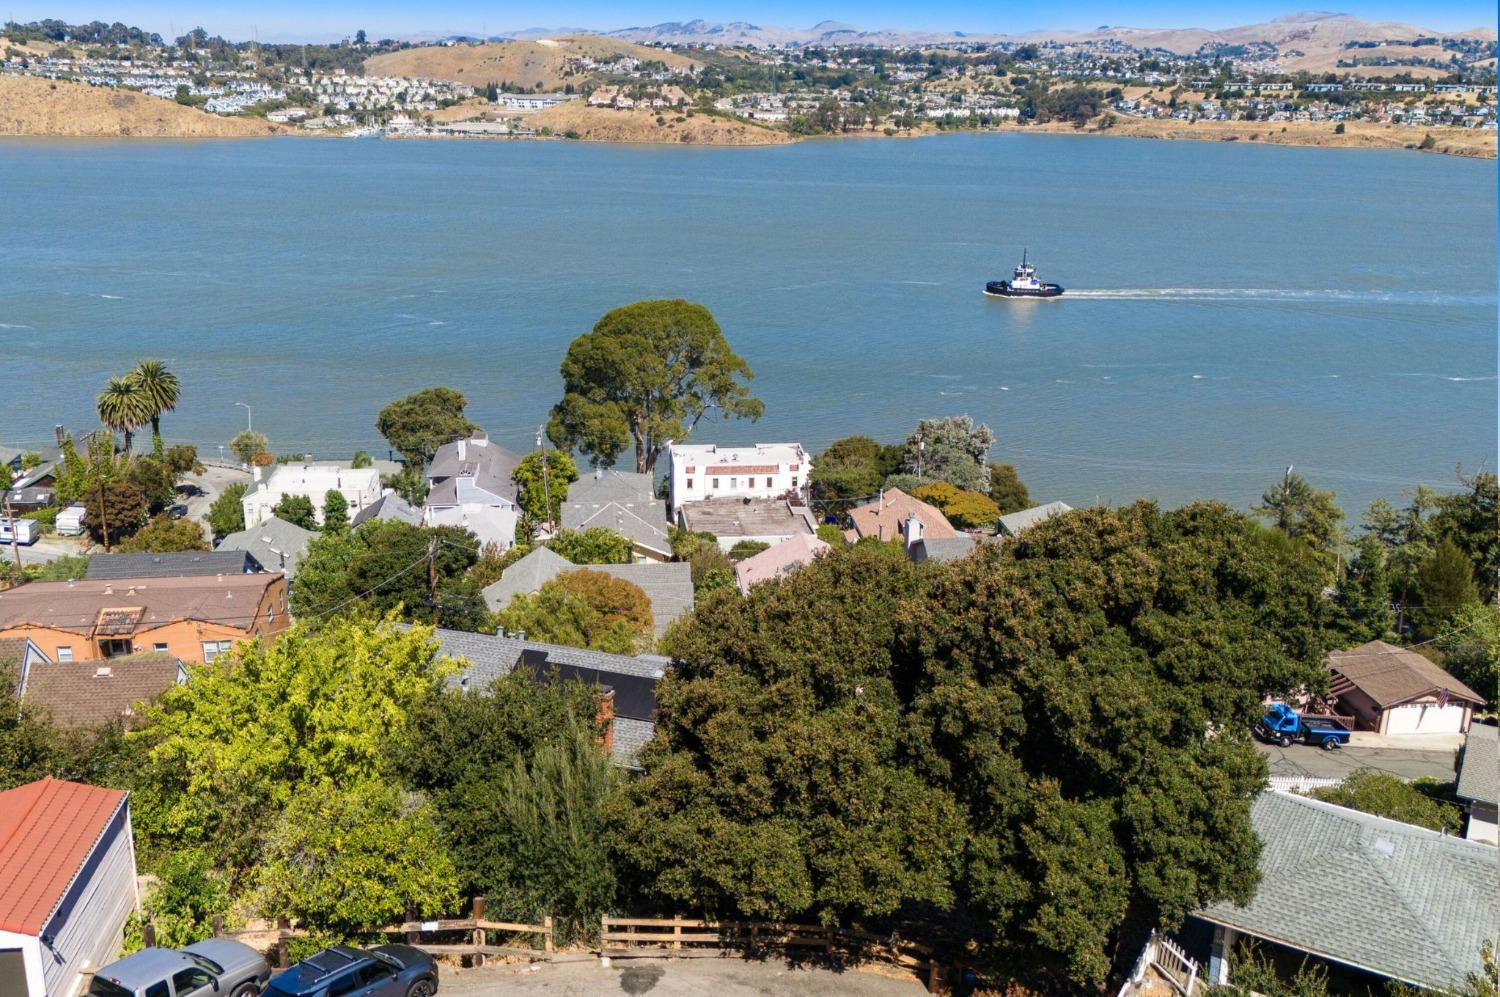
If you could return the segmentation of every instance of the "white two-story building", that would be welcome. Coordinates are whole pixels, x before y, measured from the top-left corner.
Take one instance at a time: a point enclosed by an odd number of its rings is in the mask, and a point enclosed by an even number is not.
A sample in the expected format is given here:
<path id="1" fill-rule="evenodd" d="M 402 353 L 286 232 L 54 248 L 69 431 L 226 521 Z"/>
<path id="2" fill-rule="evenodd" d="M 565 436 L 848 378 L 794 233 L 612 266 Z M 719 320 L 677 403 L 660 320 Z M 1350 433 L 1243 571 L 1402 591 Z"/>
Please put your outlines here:
<path id="1" fill-rule="evenodd" d="M 774 443 L 749 446 L 731 446 L 683 444 L 669 446 L 670 509 L 674 520 L 683 504 L 711 499 L 730 498 L 769 499 L 791 494 L 805 500 L 811 467 L 810 457 L 800 443 Z"/>
<path id="2" fill-rule="evenodd" d="M 246 528 L 250 529 L 260 525 L 272 516 L 274 508 L 285 496 L 298 495 L 309 498 L 314 508 L 316 521 L 321 525 L 323 520 L 322 508 L 328 491 L 339 491 L 348 503 L 348 515 L 351 520 L 368 505 L 378 500 L 382 494 L 380 474 L 376 468 L 353 468 L 336 462 L 283 464 L 276 466 L 264 480 L 257 481 L 243 497 L 242 502 Z"/>

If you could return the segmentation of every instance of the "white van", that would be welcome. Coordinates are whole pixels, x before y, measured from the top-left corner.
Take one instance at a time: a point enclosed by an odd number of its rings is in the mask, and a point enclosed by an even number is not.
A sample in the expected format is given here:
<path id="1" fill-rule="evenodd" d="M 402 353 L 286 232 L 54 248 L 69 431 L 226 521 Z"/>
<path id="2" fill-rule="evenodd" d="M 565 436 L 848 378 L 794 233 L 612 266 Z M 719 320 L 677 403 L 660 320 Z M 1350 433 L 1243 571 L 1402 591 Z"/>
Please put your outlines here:
<path id="1" fill-rule="evenodd" d="M 37 523 L 32 520 L 19 518 L 12 520 L 0 516 L 0 544 L 11 544 L 13 540 L 22 545 L 30 545 L 35 543 L 38 537 Z"/>

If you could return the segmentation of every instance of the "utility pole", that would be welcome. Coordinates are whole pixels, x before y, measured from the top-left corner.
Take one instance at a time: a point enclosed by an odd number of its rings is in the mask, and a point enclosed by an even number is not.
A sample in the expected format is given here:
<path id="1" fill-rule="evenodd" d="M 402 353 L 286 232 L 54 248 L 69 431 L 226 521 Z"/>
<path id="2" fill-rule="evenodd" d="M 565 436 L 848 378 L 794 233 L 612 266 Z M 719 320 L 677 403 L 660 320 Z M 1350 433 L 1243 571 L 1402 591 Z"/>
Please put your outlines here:
<path id="1" fill-rule="evenodd" d="M 544 497 L 546 512 L 546 523 L 549 535 L 553 532 L 552 513 L 550 502 L 550 492 L 548 466 L 548 460 L 545 446 L 544 427 L 539 425 L 536 436 L 536 444 L 541 449 L 542 459 L 542 472 L 544 488 Z"/>
<path id="2" fill-rule="evenodd" d="M 437 546 L 437 538 L 433 537 L 429 542 L 428 549 L 428 556 L 430 601 L 432 605 L 432 617 L 434 626 L 438 626 L 440 610 L 437 598 L 436 586 L 437 582 L 435 563 L 435 557 Z"/>
<path id="3" fill-rule="evenodd" d="M 10 532 L 12 551 L 18 576 L 22 567 L 21 557 L 16 530 L 16 523 L 11 504 L 9 487 L 6 488 L 4 506 Z"/>

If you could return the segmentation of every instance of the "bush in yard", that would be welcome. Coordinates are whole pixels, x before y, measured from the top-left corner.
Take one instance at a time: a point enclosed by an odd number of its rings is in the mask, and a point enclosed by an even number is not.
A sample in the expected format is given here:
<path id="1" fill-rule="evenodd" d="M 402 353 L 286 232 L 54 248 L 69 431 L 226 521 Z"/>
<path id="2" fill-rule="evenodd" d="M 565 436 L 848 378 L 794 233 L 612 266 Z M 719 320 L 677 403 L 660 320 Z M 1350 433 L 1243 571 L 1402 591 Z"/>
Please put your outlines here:
<path id="1" fill-rule="evenodd" d="M 210 546 L 199 522 L 188 519 L 175 520 L 164 514 L 153 518 L 136 533 L 119 544 L 117 549 L 122 552 L 135 552 L 156 553 L 209 550 Z"/>
<path id="2" fill-rule="evenodd" d="M 247 483 L 239 482 L 227 486 L 211 504 L 207 520 L 215 537 L 222 537 L 245 529 L 245 524 L 242 500 L 249 487 Z"/>
<path id="3" fill-rule="evenodd" d="M 274 516 L 307 530 L 316 531 L 318 527 L 315 507 L 309 496 L 289 494 L 283 496 L 271 511 Z"/>
<path id="4" fill-rule="evenodd" d="M 1455 834 L 1462 831 L 1463 815 L 1457 804 L 1445 802 L 1394 776 L 1369 769 L 1362 769 L 1349 776 L 1342 784 L 1313 790 L 1309 795 L 1316 799 L 1433 830 Z"/>
<path id="5" fill-rule="evenodd" d="M 230 441 L 229 448 L 234 455 L 244 464 L 250 463 L 253 457 L 260 453 L 265 452 L 268 446 L 268 441 L 265 435 L 254 431 L 247 430 L 239 433 Z"/>
<path id="6" fill-rule="evenodd" d="M 954 527 L 961 529 L 996 530 L 1000 514 L 999 506 L 984 493 L 960 489 L 946 482 L 934 482 L 916 489 L 913 496 L 938 508 Z"/>

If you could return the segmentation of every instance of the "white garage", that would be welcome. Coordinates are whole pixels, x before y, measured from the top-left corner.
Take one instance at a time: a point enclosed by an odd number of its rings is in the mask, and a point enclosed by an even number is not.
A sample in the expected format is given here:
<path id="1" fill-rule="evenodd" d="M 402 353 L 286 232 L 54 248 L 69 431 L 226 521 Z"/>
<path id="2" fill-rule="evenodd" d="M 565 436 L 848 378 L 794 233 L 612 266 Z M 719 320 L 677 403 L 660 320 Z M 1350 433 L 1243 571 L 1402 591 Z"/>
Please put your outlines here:
<path id="1" fill-rule="evenodd" d="M 1331 675 L 1330 692 L 1338 697 L 1342 712 L 1354 715 L 1360 728 L 1390 735 L 1462 734 L 1468 731 L 1474 710 L 1485 704 L 1484 698 L 1429 659 L 1413 651 L 1374 640 L 1351 650 L 1331 652 L 1327 661 Z"/>

